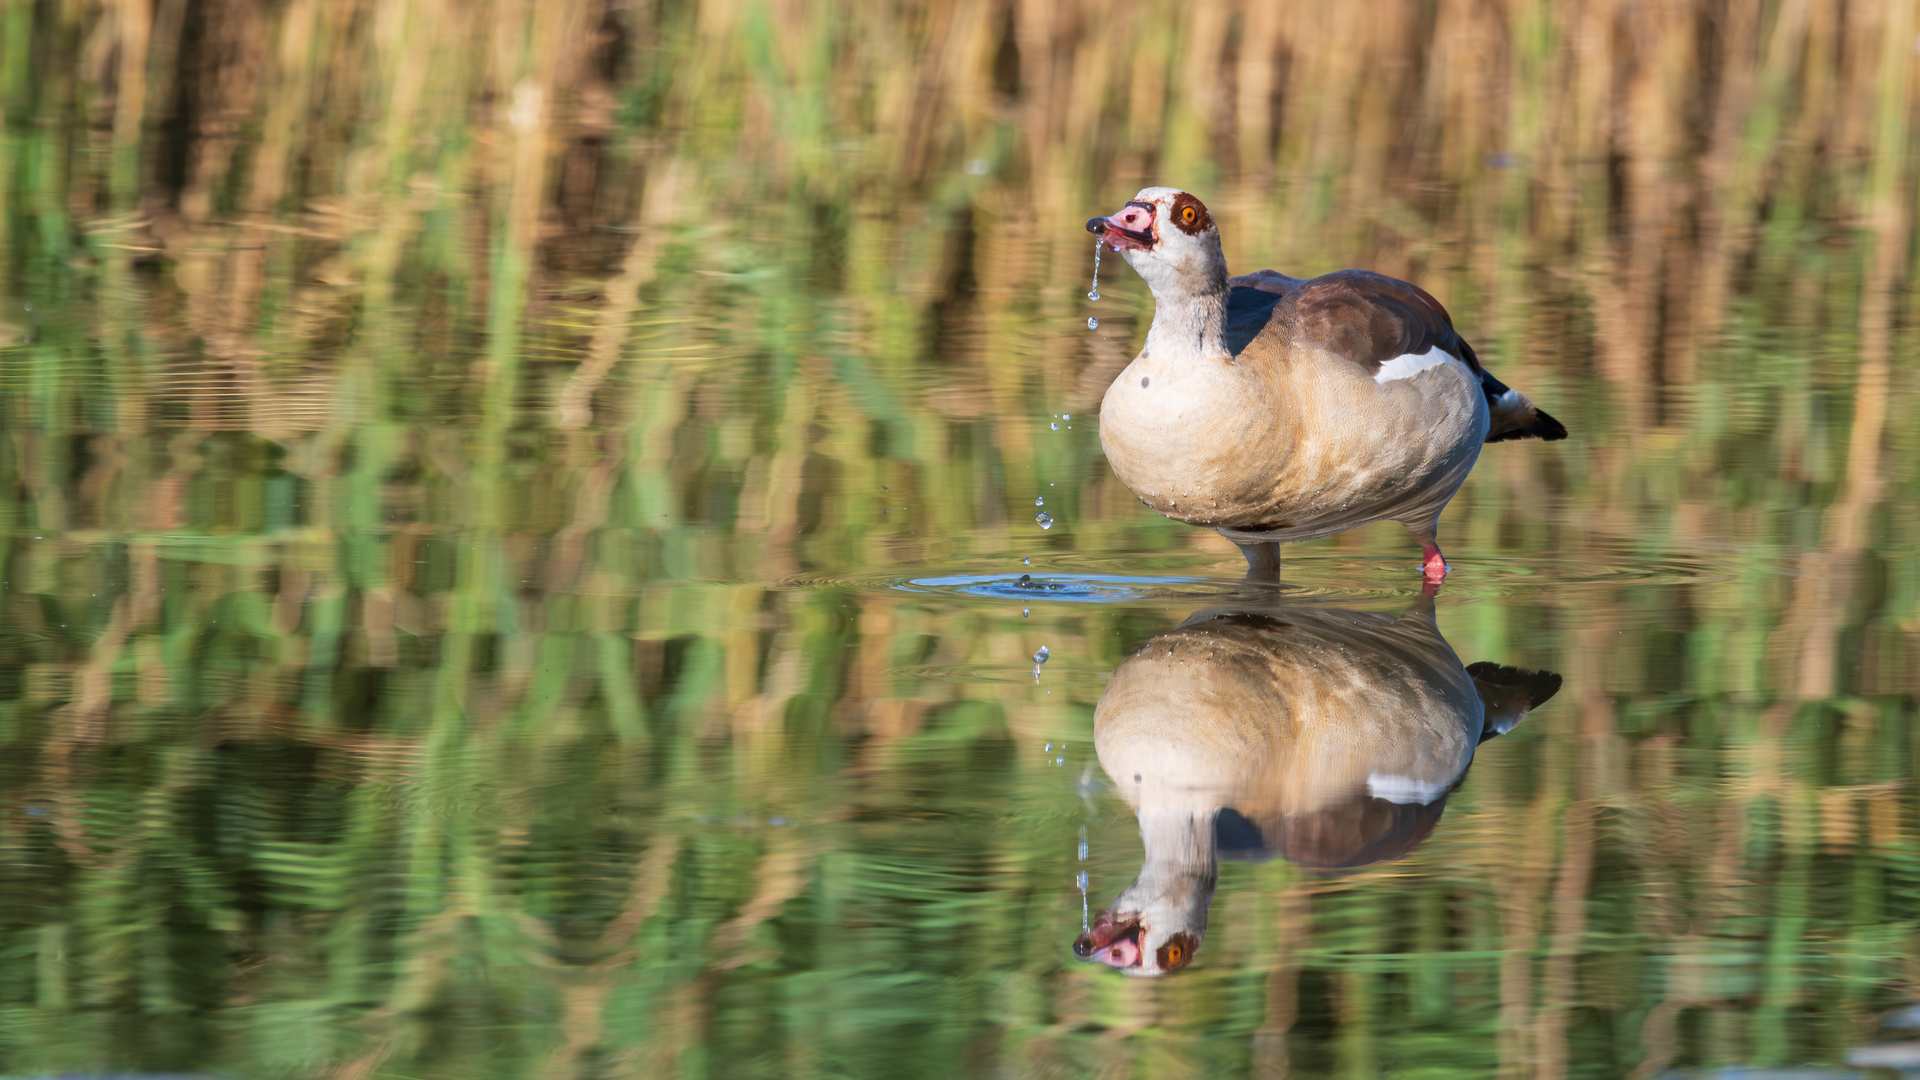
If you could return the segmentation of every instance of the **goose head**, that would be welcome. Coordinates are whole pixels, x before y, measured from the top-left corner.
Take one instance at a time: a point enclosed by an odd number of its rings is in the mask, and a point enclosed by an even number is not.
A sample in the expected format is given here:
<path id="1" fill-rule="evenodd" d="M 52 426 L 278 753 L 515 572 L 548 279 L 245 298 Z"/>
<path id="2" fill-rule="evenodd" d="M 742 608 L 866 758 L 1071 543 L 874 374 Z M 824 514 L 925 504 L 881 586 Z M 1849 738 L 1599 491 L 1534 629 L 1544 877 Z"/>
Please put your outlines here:
<path id="1" fill-rule="evenodd" d="M 1085 226 L 1113 250 L 1121 254 L 1148 284 L 1158 301 L 1164 303 L 1190 297 L 1225 296 L 1228 274 L 1217 227 L 1204 204 L 1192 194 L 1175 188 L 1151 187 L 1143 189 L 1116 214 L 1090 219 Z"/>
<path id="2" fill-rule="evenodd" d="M 1079 960 L 1101 962 L 1130 976 L 1158 976 L 1182 969 L 1192 961 L 1204 937 L 1218 870 L 1211 837 L 1212 815 L 1147 808 L 1138 814 L 1148 857 L 1137 878 L 1073 941 L 1073 953 Z"/>

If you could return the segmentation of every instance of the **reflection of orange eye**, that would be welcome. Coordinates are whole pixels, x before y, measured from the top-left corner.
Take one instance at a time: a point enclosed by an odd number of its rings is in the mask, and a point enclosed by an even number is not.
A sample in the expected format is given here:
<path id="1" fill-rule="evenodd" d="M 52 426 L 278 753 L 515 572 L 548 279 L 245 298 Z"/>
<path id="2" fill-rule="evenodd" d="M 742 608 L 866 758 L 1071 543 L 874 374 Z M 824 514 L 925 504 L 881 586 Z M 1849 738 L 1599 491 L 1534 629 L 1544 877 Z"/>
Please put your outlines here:
<path id="1" fill-rule="evenodd" d="M 1196 219 L 1197 215 L 1195 210 L 1191 205 L 1182 209 L 1182 220 L 1189 224 L 1193 223 Z M 1177 949 L 1176 951 L 1176 959 L 1177 957 Z"/>

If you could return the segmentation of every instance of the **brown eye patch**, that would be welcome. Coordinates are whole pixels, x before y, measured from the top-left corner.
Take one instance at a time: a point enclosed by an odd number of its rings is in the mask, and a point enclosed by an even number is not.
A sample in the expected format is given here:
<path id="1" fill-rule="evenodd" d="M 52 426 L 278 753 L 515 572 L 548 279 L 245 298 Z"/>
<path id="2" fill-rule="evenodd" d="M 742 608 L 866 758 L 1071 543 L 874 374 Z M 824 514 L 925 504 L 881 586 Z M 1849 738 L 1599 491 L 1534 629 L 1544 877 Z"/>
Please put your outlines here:
<path id="1" fill-rule="evenodd" d="M 1181 230 L 1189 235 L 1196 235 L 1212 227 L 1211 217 L 1206 208 L 1199 200 L 1190 194 L 1182 192 L 1174 196 L 1172 207 L 1172 219 Z"/>
<path id="2" fill-rule="evenodd" d="M 1175 933 L 1169 941 L 1158 949 L 1156 954 L 1161 970 L 1169 972 L 1180 969 L 1192 960 L 1197 944 L 1190 935 L 1183 933 Z M 1176 221 L 1182 216 L 1177 206 L 1175 213 Z M 1198 212 L 1204 216 L 1204 207 Z"/>

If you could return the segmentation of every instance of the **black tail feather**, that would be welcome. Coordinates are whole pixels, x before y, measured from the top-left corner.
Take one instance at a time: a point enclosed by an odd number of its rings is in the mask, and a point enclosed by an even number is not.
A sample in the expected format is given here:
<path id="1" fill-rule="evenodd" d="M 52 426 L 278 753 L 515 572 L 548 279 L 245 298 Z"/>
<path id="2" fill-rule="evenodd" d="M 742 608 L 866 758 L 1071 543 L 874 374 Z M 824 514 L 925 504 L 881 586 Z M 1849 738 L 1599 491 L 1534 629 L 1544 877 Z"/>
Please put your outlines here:
<path id="1" fill-rule="evenodd" d="M 1486 661 L 1469 664 L 1466 670 L 1475 680 L 1493 686 L 1522 690 L 1528 695 L 1528 710 L 1537 709 L 1556 694 L 1562 686 L 1562 677 L 1555 672 L 1526 670 Z"/>
<path id="2" fill-rule="evenodd" d="M 1492 420 L 1489 434 L 1484 441 L 1489 443 L 1519 439 L 1536 438 L 1546 441 L 1556 441 L 1568 438 L 1568 432 L 1563 424 L 1539 408 L 1527 397 L 1514 391 L 1490 372 L 1477 366 L 1477 362 L 1472 365 L 1478 368 L 1482 389 L 1487 401 Z"/>
<path id="3" fill-rule="evenodd" d="M 1466 668 L 1484 705 L 1484 720 L 1479 742 L 1483 742 L 1514 729 L 1534 709 L 1539 707 L 1555 695 L 1562 685 L 1561 675 L 1545 671 L 1532 671 L 1486 662 L 1476 662 Z"/>
<path id="4" fill-rule="evenodd" d="M 1504 431 L 1489 437 L 1486 442 L 1495 442 L 1531 438 L 1536 438 L 1546 441 L 1558 441 L 1568 438 L 1568 431 L 1558 420 L 1536 407 L 1534 423 L 1527 427 Z"/>

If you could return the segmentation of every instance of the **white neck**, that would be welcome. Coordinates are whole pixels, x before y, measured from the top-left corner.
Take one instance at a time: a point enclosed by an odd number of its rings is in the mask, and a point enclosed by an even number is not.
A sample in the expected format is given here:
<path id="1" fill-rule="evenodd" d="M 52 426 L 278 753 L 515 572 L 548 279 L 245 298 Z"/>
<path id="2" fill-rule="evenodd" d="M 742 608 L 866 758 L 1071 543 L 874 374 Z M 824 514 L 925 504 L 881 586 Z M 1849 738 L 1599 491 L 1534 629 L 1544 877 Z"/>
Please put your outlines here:
<path id="1" fill-rule="evenodd" d="M 1115 908 L 1139 910 L 1169 898 L 1185 898 L 1178 906 L 1198 906 L 1201 916 L 1198 924 L 1204 927 L 1204 914 L 1218 875 L 1214 831 L 1214 812 L 1197 813 L 1181 810 L 1150 810 L 1144 808 L 1137 812 L 1144 849 L 1143 867 L 1133 883 L 1116 899 Z"/>
<path id="2" fill-rule="evenodd" d="M 1228 359 L 1231 355 L 1225 343 L 1226 308 L 1229 291 L 1227 268 L 1217 244 L 1181 252 L 1177 258 L 1128 250 L 1125 257 L 1147 283 L 1155 299 L 1156 311 L 1144 348 L 1146 355 L 1165 360 Z"/>
<path id="3" fill-rule="evenodd" d="M 1200 359 L 1205 358 L 1225 359 L 1231 355 L 1225 343 L 1226 296 L 1224 288 L 1218 295 L 1186 294 L 1170 301 L 1155 290 L 1156 310 L 1143 350 L 1153 356 L 1169 359 L 1186 358 Z"/>

